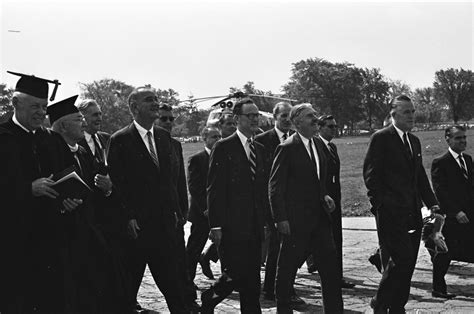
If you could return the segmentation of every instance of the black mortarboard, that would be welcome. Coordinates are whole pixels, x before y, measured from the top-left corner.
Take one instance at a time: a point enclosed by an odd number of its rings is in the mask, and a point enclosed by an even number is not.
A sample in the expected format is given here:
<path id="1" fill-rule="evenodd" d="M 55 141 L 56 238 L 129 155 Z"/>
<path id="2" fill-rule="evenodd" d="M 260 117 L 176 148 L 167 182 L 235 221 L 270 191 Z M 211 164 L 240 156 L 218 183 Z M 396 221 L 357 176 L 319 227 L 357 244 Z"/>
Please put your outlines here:
<path id="1" fill-rule="evenodd" d="M 6 72 L 20 77 L 16 85 L 15 91 L 21 92 L 36 97 L 43 99 L 48 99 L 48 83 L 51 83 L 55 85 L 53 91 L 49 100 L 53 102 L 58 86 L 62 84 L 57 80 L 50 80 L 37 77 L 30 75 L 9 71 Z"/>
<path id="2" fill-rule="evenodd" d="M 47 107 L 47 113 L 49 116 L 50 124 L 52 125 L 55 121 L 64 116 L 70 114 L 79 112 L 78 108 L 75 105 L 76 100 L 78 97 L 78 95 L 76 95 L 57 102 Z"/>

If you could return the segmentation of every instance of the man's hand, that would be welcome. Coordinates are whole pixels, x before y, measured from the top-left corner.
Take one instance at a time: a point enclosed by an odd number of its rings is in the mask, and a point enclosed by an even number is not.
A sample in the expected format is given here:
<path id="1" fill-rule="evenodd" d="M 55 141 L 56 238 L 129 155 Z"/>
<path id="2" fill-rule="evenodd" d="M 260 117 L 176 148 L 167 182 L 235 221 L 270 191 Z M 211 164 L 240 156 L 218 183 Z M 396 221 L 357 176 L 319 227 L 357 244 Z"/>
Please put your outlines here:
<path id="1" fill-rule="evenodd" d="M 108 174 L 107 175 L 103 175 L 97 174 L 94 178 L 94 182 L 95 186 L 96 186 L 104 192 L 106 193 L 111 191 L 112 189 L 112 182 Z"/>
<path id="2" fill-rule="evenodd" d="M 435 244 L 439 249 L 442 252 L 447 252 L 448 250 L 448 248 L 445 242 L 445 239 L 441 232 L 435 232 L 432 237 L 433 240 Z"/>
<path id="3" fill-rule="evenodd" d="M 457 213 L 455 217 L 456 217 L 456 218 L 459 223 L 464 224 L 469 223 L 469 220 L 466 214 L 462 211 L 461 211 Z"/>
<path id="4" fill-rule="evenodd" d="M 82 199 L 72 199 L 68 198 L 64 200 L 63 201 L 62 203 L 64 207 L 64 211 L 70 212 L 77 208 L 77 207 L 83 203 Z"/>
<path id="5" fill-rule="evenodd" d="M 140 230 L 140 228 L 137 223 L 136 219 L 130 219 L 128 223 L 128 233 L 132 238 L 133 239 L 137 239 L 138 235 L 138 233 Z"/>
<path id="6" fill-rule="evenodd" d="M 283 234 L 284 235 L 289 235 L 291 234 L 289 221 L 288 220 L 284 220 L 286 221 L 277 222 L 276 226 L 279 233 Z"/>
<path id="7" fill-rule="evenodd" d="M 221 243 L 222 235 L 222 230 L 220 229 L 211 229 L 209 233 L 209 238 L 218 248 L 220 244 Z"/>
<path id="8" fill-rule="evenodd" d="M 53 175 L 51 174 L 49 177 L 45 178 L 39 178 L 32 182 L 32 195 L 36 197 L 44 196 L 55 199 L 59 194 L 51 187 L 54 182 L 52 179 Z"/>
<path id="9" fill-rule="evenodd" d="M 336 205 L 335 207 L 335 203 L 334 201 L 329 195 L 325 195 L 324 197 L 324 201 L 326 202 L 327 207 L 329 211 L 329 213 L 332 213 L 335 209 Z"/>

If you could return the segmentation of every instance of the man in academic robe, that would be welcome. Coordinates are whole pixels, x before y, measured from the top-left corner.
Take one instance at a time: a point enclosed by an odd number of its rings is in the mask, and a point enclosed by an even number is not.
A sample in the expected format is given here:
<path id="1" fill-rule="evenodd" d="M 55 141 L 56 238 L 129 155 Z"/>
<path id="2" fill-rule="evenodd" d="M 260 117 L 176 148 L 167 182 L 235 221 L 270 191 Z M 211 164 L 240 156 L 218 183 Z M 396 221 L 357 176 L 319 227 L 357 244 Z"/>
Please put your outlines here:
<path id="1" fill-rule="evenodd" d="M 17 166 L 17 168 L 7 171 L 0 181 L 0 199 L 7 201 L 6 206 L 2 206 L 2 220 L 6 222 L 1 234 L 2 260 L 0 279 L 1 297 L 0 312 L 65 312 L 68 308 L 64 286 L 64 273 L 65 261 L 64 257 L 65 237 L 69 223 L 69 217 L 60 213 L 72 211 L 81 204 L 83 200 L 66 198 L 60 202 L 58 193 L 54 189 L 53 175 L 73 165 L 73 160 L 67 145 L 59 134 L 46 129 L 42 126 L 45 119 L 48 100 L 48 83 L 60 83 L 24 74 L 9 72 L 20 76 L 11 101 L 14 108 L 14 113 L 12 118 L 0 126 L 2 131 L 0 163 L 8 168 Z M 14 180 L 10 182 L 3 180 L 9 178 Z M 50 99 L 54 99 L 54 91 Z"/>

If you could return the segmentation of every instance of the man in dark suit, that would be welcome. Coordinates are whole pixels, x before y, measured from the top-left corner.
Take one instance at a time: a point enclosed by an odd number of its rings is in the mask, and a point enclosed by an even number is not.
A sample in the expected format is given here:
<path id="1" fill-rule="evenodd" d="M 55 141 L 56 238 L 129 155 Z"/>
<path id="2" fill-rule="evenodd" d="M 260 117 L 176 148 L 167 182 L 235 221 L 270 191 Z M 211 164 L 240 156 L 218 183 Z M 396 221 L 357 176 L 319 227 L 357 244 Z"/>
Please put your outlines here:
<path id="1" fill-rule="evenodd" d="M 130 125 L 118 131 L 111 136 L 109 155 L 110 176 L 127 213 L 130 240 L 127 252 L 128 260 L 127 266 L 132 280 L 132 297 L 129 305 L 133 309 L 146 265 L 148 265 L 155 282 L 165 297 L 170 312 L 184 312 L 184 305 L 180 283 L 178 279 L 176 226 L 178 214 L 176 210 L 180 208 L 178 204 L 177 193 L 172 181 L 171 164 L 172 147 L 170 134 L 166 130 L 153 125 L 159 114 L 159 106 L 155 89 L 148 87 L 141 87 L 134 90 L 128 98 L 129 107 L 134 119 Z"/>
<path id="2" fill-rule="evenodd" d="M 255 137 L 255 140 L 263 145 L 266 149 L 268 161 L 267 166 L 267 182 L 273 161 L 275 150 L 277 146 L 287 140 L 289 136 L 294 132 L 291 129 L 291 122 L 289 116 L 292 106 L 286 102 L 278 102 L 273 109 L 273 114 L 275 121 L 275 127 Z M 266 227 L 268 240 L 268 248 L 265 267 L 265 275 L 263 289 L 264 298 L 268 300 L 275 300 L 275 281 L 277 261 L 279 252 L 280 244 L 278 233 L 273 223 L 272 217 L 268 217 Z M 300 303 L 305 302 L 296 296 L 293 289 L 292 298 L 293 303 Z"/>
<path id="3" fill-rule="evenodd" d="M 66 264 L 63 253 L 67 231 L 68 216 L 61 213 L 73 211 L 81 204 L 82 200 L 68 198 L 59 202 L 59 194 L 54 189 L 53 175 L 73 165 L 73 160 L 67 145 L 59 134 L 42 127 L 45 119 L 49 93 L 48 84 L 54 82 L 33 76 L 9 72 L 20 76 L 11 100 L 14 111 L 12 118 L 0 125 L 0 162 L 5 169 L 0 176 L 0 198 L 2 202 L 2 219 L 5 223 L 0 232 L 0 246 L 2 250 L 2 258 L 0 262 L 0 312 L 12 313 L 37 312 L 65 312 L 69 306 L 64 285 L 64 274 L 63 269 Z M 28 281 L 28 285 L 22 287 L 21 283 Z M 49 99 L 53 100 L 55 91 Z"/>
<path id="4" fill-rule="evenodd" d="M 474 186 L 472 157 L 464 152 L 467 146 L 465 127 L 457 125 L 445 129 L 445 138 L 449 146 L 448 151 L 443 155 L 434 159 L 432 164 L 431 173 L 434 190 L 440 204 L 440 213 L 446 215 L 445 225 L 442 232 L 445 237 L 448 249 L 447 253 L 434 254 L 430 251 L 432 257 L 433 269 L 432 296 L 449 299 L 456 296 L 447 292 L 446 282 L 444 278 L 452 259 L 474 262 L 474 246 L 472 240 L 474 236 Z"/>
<path id="5" fill-rule="evenodd" d="M 183 153 L 181 142 L 171 137 L 172 150 L 171 159 L 171 172 L 173 185 L 177 192 L 179 207 L 176 211 L 179 213 L 178 218 L 177 230 L 178 256 L 178 270 L 182 284 L 186 308 L 192 311 L 198 309 L 199 307 L 195 300 L 197 296 L 193 283 L 188 274 L 187 267 L 188 262 L 186 256 L 184 226 L 187 219 L 189 206 L 188 203 L 188 191 L 186 183 L 186 178 L 184 166 Z M 161 104 L 159 108 L 159 117 L 156 121 L 156 124 L 166 130 L 171 134 L 175 118 L 172 111 L 172 107 L 167 104 Z"/>
<path id="6" fill-rule="evenodd" d="M 276 289 L 277 313 L 291 313 L 290 292 L 296 270 L 306 258 L 308 251 L 317 258 L 322 285 L 323 305 L 325 313 L 342 313 L 343 307 L 339 269 L 336 265 L 336 250 L 332 234 L 331 213 L 334 209 L 334 202 L 326 191 L 327 160 L 320 144 L 314 141 L 318 128 L 318 119 L 315 111 L 310 104 L 302 104 L 293 107 L 290 113 L 290 118 L 297 132 L 286 141 L 277 147 L 269 181 L 269 195 L 272 214 L 281 238 L 281 242 L 276 279 Z"/>
<path id="7" fill-rule="evenodd" d="M 341 275 L 343 274 L 343 260 L 342 243 L 343 239 L 342 234 L 342 223 L 341 200 L 340 169 L 340 161 L 336 145 L 330 141 L 334 139 L 337 133 L 337 123 L 332 115 L 324 115 L 319 118 L 319 137 L 316 139 L 322 142 L 321 143 L 328 161 L 326 188 L 328 193 L 335 202 L 335 209 L 332 215 L 333 231 L 334 239 L 336 246 L 337 255 L 338 259 L 337 260 Z M 352 288 L 356 285 L 347 281 L 341 277 L 341 288 Z"/>
<path id="8" fill-rule="evenodd" d="M 411 99 L 405 95 L 401 95 L 394 98 L 391 102 L 391 111 L 392 125 L 376 132 L 372 135 L 364 162 L 363 175 L 369 198 L 372 207 L 371 211 L 376 214 L 377 229 L 382 260 L 385 260 L 384 256 L 388 256 L 389 260 L 383 271 L 383 275 L 376 296 L 370 301 L 375 313 L 384 313 L 388 311 L 396 313 L 403 312 L 410 293 L 411 278 L 415 267 L 421 237 L 422 221 L 421 213 L 422 201 L 433 211 L 439 209 L 422 163 L 421 146 L 419 139 L 409 132 L 413 127 L 415 110 Z"/>
<path id="9" fill-rule="evenodd" d="M 210 229 L 209 228 L 208 213 L 206 197 L 207 177 L 209 166 L 209 157 L 213 147 L 217 141 L 221 138 L 220 132 L 217 128 L 211 127 L 206 127 L 201 131 L 201 136 L 205 143 L 205 146 L 203 150 L 191 156 L 188 161 L 188 185 L 191 198 L 190 203 L 190 209 L 188 219 L 192 224 L 186 248 L 186 252 L 188 261 L 188 273 L 192 281 L 195 277 L 197 263 L 200 261 L 201 253 L 207 241 Z M 218 258 L 217 254 L 217 250 L 214 250 L 213 256 L 208 258 L 216 262 Z M 209 273 L 212 275 L 211 269 L 203 269 L 203 273 L 208 277 Z"/>
<path id="10" fill-rule="evenodd" d="M 218 122 L 218 126 L 221 131 L 221 134 L 222 138 L 226 138 L 233 134 L 236 130 L 236 124 L 234 119 L 234 115 L 231 113 L 223 113 Z"/>
<path id="11" fill-rule="evenodd" d="M 265 159 L 265 151 L 263 145 L 253 141 L 252 135 L 258 127 L 258 121 L 259 113 L 258 108 L 251 99 L 245 98 L 237 103 L 234 107 L 234 113 L 237 124 L 237 131 L 232 135 L 216 143 L 211 153 L 208 176 L 207 199 L 209 213 L 210 233 L 210 238 L 217 245 L 221 262 L 224 266 L 222 276 L 207 290 L 201 296 L 203 312 L 212 312 L 215 306 L 237 288 L 240 294 L 241 312 L 261 313 L 259 298 L 260 292 L 260 273 L 261 243 L 264 231 L 266 186 L 264 165 Z"/>

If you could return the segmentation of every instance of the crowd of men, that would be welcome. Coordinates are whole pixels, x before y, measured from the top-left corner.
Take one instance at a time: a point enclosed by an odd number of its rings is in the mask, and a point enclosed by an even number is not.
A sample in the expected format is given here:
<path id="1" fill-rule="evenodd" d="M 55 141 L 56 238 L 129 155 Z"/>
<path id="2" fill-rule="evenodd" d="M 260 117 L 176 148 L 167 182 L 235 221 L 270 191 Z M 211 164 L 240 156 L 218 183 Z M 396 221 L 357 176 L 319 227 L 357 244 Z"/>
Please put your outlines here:
<path id="1" fill-rule="evenodd" d="M 58 82 L 16 73 L 20 77 L 11 101 L 14 108 L 14 116 L 0 127 L 0 163 L 3 167 L 0 185 L 4 226 L 0 235 L 3 252 L 0 268 L 0 313 L 139 313 L 143 310 L 136 298 L 147 265 L 171 313 L 213 312 L 215 307 L 233 291 L 239 291 L 241 313 L 261 313 L 260 294 L 266 299 L 276 301 L 277 313 L 290 313 L 305 302 L 295 294 L 294 284 L 297 271 L 305 261 L 318 271 L 321 279 L 323 308 L 326 313 L 343 313 L 342 288 L 354 288 L 354 284 L 343 279 L 340 166 L 338 151 L 332 140 L 337 135 L 337 123 L 332 115 L 318 116 L 311 104 L 291 105 L 283 101 L 274 106 L 275 128 L 261 133 L 258 126 L 259 109 L 249 97 L 235 103 L 232 114 L 222 116 L 217 127 L 207 126 L 202 131 L 203 149 L 189 158 L 187 181 L 181 143 L 171 137 L 174 117 L 171 106 L 159 102 L 153 87 L 137 87 L 127 99 L 133 122 L 111 135 L 100 131 L 102 116 L 100 105 L 93 99 L 77 100 L 77 95 L 48 105 L 49 84 Z M 370 303 L 376 313 L 403 313 L 408 298 L 423 226 L 420 208 L 425 204 L 434 213 L 446 215 L 445 234 L 448 252 L 431 251 L 433 264 L 433 297 L 452 298 L 444 278 L 452 259 L 474 261 L 472 241 L 464 241 L 467 235 L 474 235 L 474 192 L 472 158 L 464 152 L 466 145 L 465 129 L 459 125 L 448 128 L 445 134 L 449 152 L 434 160 L 432 170 L 434 193 L 423 168 L 420 140 L 410 132 L 414 119 L 414 105 L 407 96 L 398 96 L 391 103 L 391 125 L 372 135 L 364 163 L 363 173 L 376 221 L 380 247 L 377 256 L 371 258 L 383 274 L 377 293 Z M 221 275 L 201 295 L 201 306 L 198 302 L 194 280 L 198 262 L 207 278 L 215 278 L 208 262 L 220 259 Z M 78 175 L 80 188 L 60 184 L 62 177 Z M 187 244 L 184 237 L 184 225 L 188 219 L 192 224 Z M 265 263 L 265 278 L 261 289 L 262 250 Z M 213 243 L 203 252 L 208 236 Z M 47 114 L 51 128 L 43 127 Z"/>

